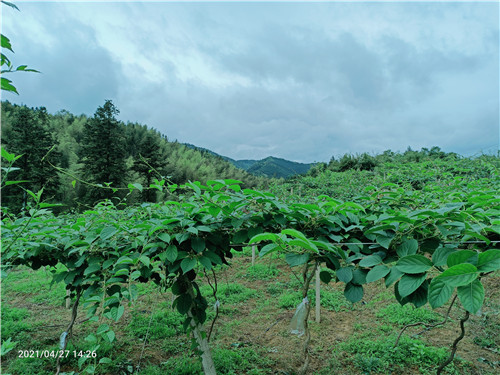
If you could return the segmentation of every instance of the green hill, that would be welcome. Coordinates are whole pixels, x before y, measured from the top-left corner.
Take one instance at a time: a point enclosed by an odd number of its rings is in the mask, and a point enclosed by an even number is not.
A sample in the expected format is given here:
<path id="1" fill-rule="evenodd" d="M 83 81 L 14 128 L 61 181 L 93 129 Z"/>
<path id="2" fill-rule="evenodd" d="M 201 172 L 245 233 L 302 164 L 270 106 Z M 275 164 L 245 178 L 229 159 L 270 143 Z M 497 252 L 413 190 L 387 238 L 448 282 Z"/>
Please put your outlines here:
<path id="1" fill-rule="evenodd" d="M 307 173 L 314 164 L 310 163 L 300 163 L 270 156 L 260 160 L 247 159 L 237 160 L 224 156 L 218 154 L 210 150 L 190 144 L 184 144 L 186 147 L 210 154 L 221 158 L 232 163 L 236 167 L 244 170 L 253 175 L 258 176 L 276 178 L 287 178 L 293 176 Z"/>

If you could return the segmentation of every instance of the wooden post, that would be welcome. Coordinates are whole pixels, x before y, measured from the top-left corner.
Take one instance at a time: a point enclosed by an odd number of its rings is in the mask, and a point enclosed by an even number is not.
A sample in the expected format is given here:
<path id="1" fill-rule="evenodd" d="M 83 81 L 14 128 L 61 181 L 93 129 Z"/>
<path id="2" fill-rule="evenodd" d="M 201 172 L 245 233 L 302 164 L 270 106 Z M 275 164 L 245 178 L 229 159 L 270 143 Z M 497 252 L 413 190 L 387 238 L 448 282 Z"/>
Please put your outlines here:
<path id="1" fill-rule="evenodd" d="M 256 252 L 256 245 L 252 245 L 252 266 L 256 265 L 255 264 Z"/>
<path id="2" fill-rule="evenodd" d="M 316 323 L 320 323 L 320 266 L 318 263 L 316 270 L 316 294 L 315 298 L 316 302 Z"/>

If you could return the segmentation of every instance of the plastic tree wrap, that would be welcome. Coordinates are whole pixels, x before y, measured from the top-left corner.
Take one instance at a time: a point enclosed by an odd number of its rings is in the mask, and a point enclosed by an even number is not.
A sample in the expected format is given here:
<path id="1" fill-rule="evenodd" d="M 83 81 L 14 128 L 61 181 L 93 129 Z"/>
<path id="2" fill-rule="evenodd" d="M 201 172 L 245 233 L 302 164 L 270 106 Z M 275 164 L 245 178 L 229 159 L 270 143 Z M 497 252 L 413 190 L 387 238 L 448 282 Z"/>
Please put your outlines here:
<path id="1" fill-rule="evenodd" d="M 305 297 L 302 302 L 298 305 L 295 313 L 292 318 L 290 326 L 292 334 L 297 334 L 300 338 L 305 332 L 305 322 L 307 311 L 307 306 L 306 306 L 309 302 L 307 297 Z"/>

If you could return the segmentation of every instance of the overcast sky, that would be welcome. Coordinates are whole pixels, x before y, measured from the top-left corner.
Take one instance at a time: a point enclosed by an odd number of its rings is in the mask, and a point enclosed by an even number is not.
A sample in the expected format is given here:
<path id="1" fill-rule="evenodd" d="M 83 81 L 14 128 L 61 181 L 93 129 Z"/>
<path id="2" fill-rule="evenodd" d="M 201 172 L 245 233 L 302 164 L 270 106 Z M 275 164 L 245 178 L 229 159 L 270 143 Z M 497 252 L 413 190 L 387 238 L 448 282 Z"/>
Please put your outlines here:
<path id="1" fill-rule="evenodd" d="M 64 108 L 72 113 L 92 115 L 106 99 L 111 99 L 120 111 L 119 119 L 148 125 L 160 131 L 172 140 L 194 144 L 236 159 L 259 159 L 270 155 L 302 162 L 325 161 L 346 153 L 378 153 L 388 149 L 400 151 L 436 146 L 465 155 L 497 151 L 499 142 L 499 2 L 392 3 L 366 2 L 267 3 L 201 2 L 35 2 L 14 1 L 22 11 L 15 11 L 2 4 L 2 33 L 11 39 L 15 54 L 9 56 L 15 65 L 25 64 L 43 73 L 17 73 L 10 76 L 21 95 L 2 92 L 2 99 L 30 106 L 45 106 L 52 114 Z"/>

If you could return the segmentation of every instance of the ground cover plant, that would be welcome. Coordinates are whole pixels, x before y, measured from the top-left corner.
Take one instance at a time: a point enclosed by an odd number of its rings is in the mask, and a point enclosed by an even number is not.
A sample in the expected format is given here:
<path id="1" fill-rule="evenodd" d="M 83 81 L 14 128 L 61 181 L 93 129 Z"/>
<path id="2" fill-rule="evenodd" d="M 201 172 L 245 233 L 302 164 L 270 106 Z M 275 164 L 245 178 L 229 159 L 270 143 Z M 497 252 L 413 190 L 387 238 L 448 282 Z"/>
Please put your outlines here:
<path id="1" fill-rule="evenodd" d="M 233 320 L 225 324 L 223 331 L 228 336 L 244 332 L 241 316 L 247 311 L 260 311 L 266 318 L 276 307 L 294 312 L 292 303 L 260 303 L 266 288 L 256 289 L 229 281 L 235 274 L 230 264 L 245 258 L 233 255 L 249 244 L 259 244 L 261 257 L 273 255 L 276 261 L 281 260 L 285 268 L 268 268 L 281 283 L 289 283 L 292 276 L 298 281 L 297 290 L 279 294 L 275 287 L 272 298 L 297 300 L 295 305 L 307 296 L 317 267 L 323 264 L 327 268 L 319 274 L 324 283 L 335 283 L 340 290 L 322 293 L 336 315 L 363 309 L 363 304 L 351 305 L 366 299 L 372 284 L 383 281 L 386 287 L 394 287 L 394 297 L 402 305 L 410 303 L 419 308 L 429 303 L 434 310 L 448 306 L 450 313 L 458 308 L 461 332 L 466 321 L 486 307 L 484 284 L 492 279 L 500 266 L 500 253 L 496 245 L 498 237 L 498 175 L 487 182 L 480 179 L 473 182 L 454 179 L 454 190 L 436 186 L 423 190 L 407 190 L 392 182 L 364 188 L 365 194 L 347 202 L 327 196 L 312 197 L 310 202 L 281 198 L 267 192 L 241 188 L 239 180 L 209 180 L 206 185 L 196 182 L 178 186 L 157 182 L 150 187 L 180 193 L 178 200 L 119 209 L 108 199 L 81 214 L 53 215 L 41 198 L 42 192 L 27 191 L 34 203 L 25 216 L 6 215 L 3 220 L 3 241 L 2 256 L 7 278 L 21 265 L 36 271 L 42 267 L 52 274 L 55 285 L 64 284 L 74 302 L 68 327 L 49 344 L 49 354 L 57 350 L 59 340 L 61 349 L 85 354 L 55 359 L 57 372 L 82 370 L 88 373 L 104 373 L 137 367 L 137 363 L 124 356 L 118 336 L 130 312 L 144 290 L 151 292 L 150 285 L 156 285 L 160 294 L 172 293 L 169 300 L 183 319 L 182 328 L 193 334 L 193 342 L 181 334 L 186 350 L 201 351 L 203 372 L 208 373 L 232 373 L 265 370 L 248 367 L 246 360 L 261 350 L 275 354 L 276 345 L 255 349 L 243 336 L 231 345 L 248 353 L 234 356 L 215 344 L 213 353 L 224 353 L 215 363 L 208 341 L 217 335 L 214 324 L 205 325 L 209 318 L 225 314 Z M 284 330 L 280 334 L 294 349 L 293 359 L 286 364 L 271 356 L 278 364 L 301 374 L 312 370 L 317 350 L 325 350 L 315 342 L 314 334 L 322 336 L 322 327 L 306 321 L 304 338 L 292 337 Z M 370 356 L 346 346 L 356 356 L 357 371 L 385 371 L 391 359 Z M 159 319 L 169 326 L 179 324 L 155 312 L 151 314 L 146 333 L 153 326 L 153 334 L 177 337 L 177 331 L 159 332 L 152 321 Z M 84 309 L 87 336 L 74 339 L 77 321 Z M 245 282 L 260 285 L 267 282 L 260 271 L 242 275 Z M 460 366 L 454 363 L 448 367 L 457 349 L 457 339 L 450 357 L 439 366 L 438 373 Z M 137 326 L 145 327 L 145 321 L 137 316 L 129 331 L 137 335 Z M 17 157 L 3 150 L 2 154 L 8 163 L 13 163 Z M 428 361 L 423 347 L 422 361 L 438 366 L 437 356 Z M 278 318 L 270 324 L 271 329 L 292 316 Z M 346 307 L 339 304 L 339 291 L 350 303 Z M 36 364 L 49 369 L 50 358 L 46 358 Z M 190 365 L 183 358 L 173 361 L 183 368 Z M 11 356 L 16 352 L 10 349 L 12 369 L 20 363 Z M 130 190 L 145 189 L 139 184 L 130 184 Z M 410 347 L 416 350 L 423 344 L 413 342 Z M 410 364 L 402 364 L 401 371 L 407 371 Z M 405 337 L 400 335 L 398 342 L 407 342 Z M 164 342 L 164 348 L 172 348 L 172 344 Z M 493 366 L 495 361 L 482 356 Z M 4 178 L 3 183 L 17 183 Z M 307 317 L 311 304 L 307 302 Z M 32 357 L 22 363 L 32 363 Z M 422 323 L 431 331 L 435 328 Z M 166 351 L 167 357 L 176 353 Z"/>

